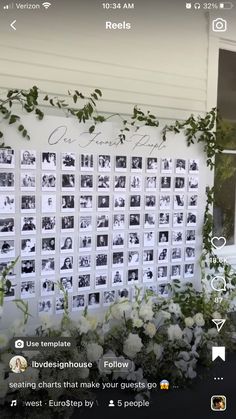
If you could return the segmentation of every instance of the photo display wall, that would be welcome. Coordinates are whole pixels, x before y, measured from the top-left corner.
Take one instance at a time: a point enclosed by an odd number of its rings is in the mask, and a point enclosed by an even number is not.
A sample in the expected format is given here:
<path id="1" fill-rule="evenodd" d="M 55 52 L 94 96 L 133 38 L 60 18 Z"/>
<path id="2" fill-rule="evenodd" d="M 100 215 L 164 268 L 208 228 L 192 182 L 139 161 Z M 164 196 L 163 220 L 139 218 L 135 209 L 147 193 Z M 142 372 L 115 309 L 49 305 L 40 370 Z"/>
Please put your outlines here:
<path id="1" fill-rule="evenodd" d="M 5 292 L 5 301 L 21 298 L 33 301 L 37 315 L 63 313 L 65 301 L 57 282 L 69 293 L 69 311 L 75 311 L 106 306 L 112 303 L 119 297 L 134 298 L 134 285 L 155 291 L 164 298 L 168 298 L 172 280 L 192 281 L 196 274 L 199 223 L 203 223 L 199 216 L 199 185 L 200 162 L 198 158 L 183 156 L 176 149 L 176 157 L 168 157 L 162 149 L 161 156 L 126 153 L 125 144 L 109 154 L 109 147 L 98 152 L 85 152 L 81 149 L 61 151 L 58 145 L 56 152 L 49 147 L 43 151 L 29 148 L 0 150 L 0 269 L 2 270 L 19 255 L 19 261 L 9 276 L 12 284 Z"/>

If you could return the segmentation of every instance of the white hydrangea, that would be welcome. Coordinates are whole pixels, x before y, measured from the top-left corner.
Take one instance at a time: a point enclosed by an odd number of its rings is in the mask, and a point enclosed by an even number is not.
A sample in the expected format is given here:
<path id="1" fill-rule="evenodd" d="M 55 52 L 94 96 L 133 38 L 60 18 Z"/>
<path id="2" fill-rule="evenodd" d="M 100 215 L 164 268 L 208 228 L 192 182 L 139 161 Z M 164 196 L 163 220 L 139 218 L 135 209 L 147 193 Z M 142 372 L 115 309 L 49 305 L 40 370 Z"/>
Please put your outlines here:
<path id="1" fill-rule="evenodd" d="M 143 346 L 141 338 L 136 334 L 130 333 L 127 339 L 125 340 L 123 348 L 123 351 L 128 357 L 133 358 L 134 358 L 139 351 L 140 351 Z"/>
<path id="2" fill-rule="evenodd" d="M 143 320 L 138 317 L 135 316 L 133 319 L 133 327 L 137 328 L 141 328 L 143 325 Z"/>
<path id="3" fill-rule="evenodd" d="M 194 320 L 197 326 L 202 327 L 205 325 L 205 321 L 202 313 L 197 313 L 196 315 L 195 313 Z"/>
<path id="4" fill-rule="evenodd" d="M 207 333 L 207 335 L 211 338 L 217 337 L 218 333 L 216 328 L 210 328 Z"/>
<path id="5" fill-rule="evenodd" d="M 145 321 L 151 321 L 153 319 L 154 313 L 152 308 L 152 304 L 151 300 L 147 303 L 143 302 L 140 307 L 139 314 L 140 317 Z"/>
<path id="6" fill-rule="evenodd" d="M 176 317 L 180 317 L 182 314 L 181 309 L 179 304 L 172 302 L 169 305 L 169 309 L 168 307 L 169 312 L 174 314 Z"/>
<path id="7" fill-rule="evenodd" d="M 158 360 L 162 357 L 163 351 L 164 349 L 162 345 L 155 343 L 154 343 L 153 347 L 153 351 L 156 357 L 156 360 Z"/>
<path id="8" fill-rule="evenodd" d="M 121 320 L 124 316 L 129 317 L 132 309 L 130 302 L 125 297 L 124 299 L 120 299 L 120 301 L 119 302 L 114 304 L 111 308 L 111 314 L 113 318 L 117 320 Z"/>
<path id="9" fill-rule="evenodd" d="M 145 323 L 144 329 L 144 333 L 151 338 L 153 338 L 155 336 L 156 332 L 156 327 L 153 323 L 149 322 L 146 325 Z"/>
<path id="10" fill-rule="evenodd" d="M 102 346 L 96 343 L 88 343 L 86 347 L 87 355 L 87 357 L 88 361 L 95 362 L 99 360 L 103 354 L 103 350 Z"/>
<path id="11" fill-rule="evenodd" d="M 220 313 L 216 311 L 212 313 L 212 319 L 221 319 L 222 318 Z"/>
<path id="12" fill-rule="evenodd" d="M 184 321 L 185 321 L 185 323 L 186 327 L 187 327 L 191 328 L 194 324 L 194 319 L 191 317 L 186 317 Z"/>
<path id="13" fill-rule="evenodd" d="M 169 340 L 174 341 L 172 340 L 177 340 L 182 339 L 183 333 L 179 325 L 170 325 L 167 330 Z"/>

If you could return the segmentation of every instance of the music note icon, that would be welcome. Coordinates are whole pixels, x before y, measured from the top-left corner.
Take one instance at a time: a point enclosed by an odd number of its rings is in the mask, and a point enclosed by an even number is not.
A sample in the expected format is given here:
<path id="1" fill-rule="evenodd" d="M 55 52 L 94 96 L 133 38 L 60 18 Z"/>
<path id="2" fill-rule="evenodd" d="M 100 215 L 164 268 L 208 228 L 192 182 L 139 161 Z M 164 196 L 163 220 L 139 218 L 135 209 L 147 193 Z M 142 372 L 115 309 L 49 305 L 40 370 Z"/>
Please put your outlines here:
<path id="1" fill-rule="evenodd" d="M 12 400 L 11 403 L 10 407 L 11 406 L 12 407 L 17 406 L 17 400 Z"/>

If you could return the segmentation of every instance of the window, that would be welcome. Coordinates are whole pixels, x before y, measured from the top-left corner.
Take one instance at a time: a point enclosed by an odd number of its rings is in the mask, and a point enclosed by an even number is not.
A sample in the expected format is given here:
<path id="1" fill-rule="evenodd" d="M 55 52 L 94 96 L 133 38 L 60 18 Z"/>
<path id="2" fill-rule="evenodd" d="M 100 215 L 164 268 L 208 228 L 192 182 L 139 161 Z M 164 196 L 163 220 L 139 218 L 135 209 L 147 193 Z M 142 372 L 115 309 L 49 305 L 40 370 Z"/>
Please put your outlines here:
<path id="1" fill-rule="evenodd" d="M 223 133 L 218 135 L 218 141 L 224 148 L 224 152 L 216 157 L 215 178 L 215 194 L 214 217 L 214 234 L 218 236 L 225 236 L 228 245 L 236 244 L 236 115 L 235 111 L 236 107 L 236 52 L 221 49 L 219 56 L 219 69 L 217 106 L 222 118 L 221 126 Z"/>

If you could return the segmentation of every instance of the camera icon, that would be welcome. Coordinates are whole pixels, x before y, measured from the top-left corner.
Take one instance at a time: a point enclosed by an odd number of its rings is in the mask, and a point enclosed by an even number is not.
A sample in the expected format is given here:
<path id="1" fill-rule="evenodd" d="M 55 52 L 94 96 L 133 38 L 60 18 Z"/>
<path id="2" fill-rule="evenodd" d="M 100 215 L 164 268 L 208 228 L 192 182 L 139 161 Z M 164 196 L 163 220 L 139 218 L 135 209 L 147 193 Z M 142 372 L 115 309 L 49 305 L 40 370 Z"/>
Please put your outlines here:
<path id="1" fill-rule="evenodd" d="M 227 29 L 227 21 L 221 18 L 218 18 L 212 21 L 212 30 L 215 32 L 225 32 Z"/>
<path id="2" fill-rule="evenodd" d="M 15 341 L 15 348 L 18 349 L 24 348 L 24 341 L 20 339 L 19 339 Z"/>

